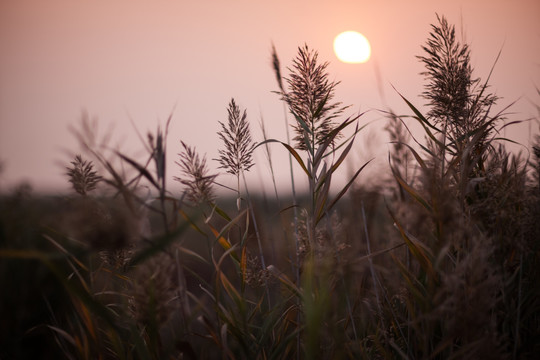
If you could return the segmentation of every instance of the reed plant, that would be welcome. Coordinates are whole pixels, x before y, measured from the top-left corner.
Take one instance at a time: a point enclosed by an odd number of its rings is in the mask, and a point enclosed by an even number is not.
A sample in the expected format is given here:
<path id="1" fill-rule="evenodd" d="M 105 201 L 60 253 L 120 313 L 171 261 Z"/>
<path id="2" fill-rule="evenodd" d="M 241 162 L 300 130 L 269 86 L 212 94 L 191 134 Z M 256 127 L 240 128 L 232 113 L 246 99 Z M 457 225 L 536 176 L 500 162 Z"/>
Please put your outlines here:
<path id="1" fill-rule="evenodd" d="M 359 165 L 341 188 L 333 181 L 355 151 L 356 136 L 366 125 L 365 114 L 345 115 L 350 108 L 333 99 L 339 82 L 329 81 L 328 64 L 305 44 L 284 72 L 274 47 L 271 62 L 278 83 L 277 93 L 286 110 L 285 123 L 293 138 L 254 140 L 247 111 L 231 98 L 216 136 L 222 141 L 216 161 L 225 174 L 213 174 L 205 156 L 182 140 L 175 142 L 176 166 L 172 171 L 182 190 L 169 189 L 167 162 L 169 127 L 175 112 L 168 117 L 165 125 L 141 137 L 142 155 L 134 156 L 111 144 L 112 134 L 101 134 L 86 112 L 78 128 L 71 129 L 81 145 L 81 153 L 66 160 L 66 185 L 71 184 L 71 194 L 57 198 L 38 198 L 26 185 L 0 198 L 0 284 L 6 291 L 0 304 L 0 358 L 135 359 L 513 359 L 535 358 L 540 334 L 539 240 L 540 192 L 540 140 L 534 138 L 530 155 L 508 153 L 504 145 L 510 140 L 499 135 L 507 124 L 507 106 L 496 112 L 498 97 L 490 91 L 489 80 L 475 78 L 468 44 L 457 39 L 455 28 L 439 15 L 419 58 L 424 67 L 426 109 L 419 108 L 400 93 L 411 114 L 401 115 L 388 111 L 390 177 L 374 185 L 358 177 L 369 162 Z M 270 167 L 275 150 L 288 154 L 293 198 L 280 195 L 275 185 L 275 200 L 263 199 L 248 187 L 244 173 L 261 165 L 254 162 L 254 152 L 265 151 Z M 235 176 L 236 188 L 227 188 L 231 195 L 217 195 L 221 176 Z M 411 121 L 421 125 L 423 134 L 410 133 Z M 303 182 L 309 186 L 303 193 L 296 186 Z"/>
<path id="2" fill-rule="evenodd" d="M 410 101 L 402 97 L 414 113 L 413 118 L 423 126 L 426 134 L 427 145 L 417 142 L 422 150 L 422 154 L 407 144 L 417 163 L 420 177 L 415 185 L 404 180 L 398 167 L 392 165 L 394 177 L 407 195 L 406 199 L 389 208 L 396 227 L 407 245 L 410 255 L 415 262 L 410 264 L 395 256 L 395 261 L 405 282 L 404 288 L 407 292 L 404 302 L 406 318 L 407 342 L 399 350 L 400 354 L 415 358 L 500 358 L 529 356 L 525 350 L 519 354 L 514 332 L 508 322 L 519 328 L 519 310 L 506 302 L 510 292 L 521 302 L 521 279 L 514 283 L 508 279 L 523 266 L 520 247 L 526 214 L 526 172 L 519 155 L 508 154 L 504 149 L 506 139 L 497 137 L 503 127 L 504 111 L 493 112 L 497 97 L 487 91 L 488 83 L 472 77 L 469 46 L 457 43 L 454 27 L 449 25 L 444 17 L 438 17 L 439 23 L 433 26 L 427 45 L 423 47 L 426 54 L 418 58 L 427 66 L 424 74 L 428 80 L 424 96 L 428 101 L 429 111 L 425 117 Z M 397 217 L 396 213 L 400 207 L 407 207 L 406 216 Z M 501 326 L 508 326 L 508 331 L 501 331 Z"/>

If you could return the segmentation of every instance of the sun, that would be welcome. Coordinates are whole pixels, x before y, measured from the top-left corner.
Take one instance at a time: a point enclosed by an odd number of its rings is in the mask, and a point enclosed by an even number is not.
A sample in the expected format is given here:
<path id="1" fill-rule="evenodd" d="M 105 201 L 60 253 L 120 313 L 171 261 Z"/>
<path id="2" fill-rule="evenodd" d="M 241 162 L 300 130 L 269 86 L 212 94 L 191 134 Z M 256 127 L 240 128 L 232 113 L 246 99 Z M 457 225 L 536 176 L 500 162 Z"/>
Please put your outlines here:
<path id="1" fill-rule="evenodd" d="M 363 35 L 355 31 L 345 31 L 336 36 L 334 40 L 334 51 L 339 60 L 346 63 L 364 63 L 369 60 L 371 53 L 371 47 L 367 38 Z"/>

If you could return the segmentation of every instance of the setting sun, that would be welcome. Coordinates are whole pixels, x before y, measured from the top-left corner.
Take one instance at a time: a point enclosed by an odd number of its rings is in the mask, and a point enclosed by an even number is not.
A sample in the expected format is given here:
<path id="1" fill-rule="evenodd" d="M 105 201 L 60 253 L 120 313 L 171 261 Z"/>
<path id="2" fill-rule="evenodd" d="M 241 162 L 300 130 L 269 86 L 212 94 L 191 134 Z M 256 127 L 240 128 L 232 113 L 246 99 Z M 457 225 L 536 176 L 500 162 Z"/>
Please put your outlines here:
<path id="1" fill-rule="evenodd" d="M 364 63 L 369 60 L 371 53 L 371 48 L 369 42 L 365 36 L 355 31 L 346 31 L 335 37 L 334 44 L 334 51 L 339 60 L 346 63 Z"/>

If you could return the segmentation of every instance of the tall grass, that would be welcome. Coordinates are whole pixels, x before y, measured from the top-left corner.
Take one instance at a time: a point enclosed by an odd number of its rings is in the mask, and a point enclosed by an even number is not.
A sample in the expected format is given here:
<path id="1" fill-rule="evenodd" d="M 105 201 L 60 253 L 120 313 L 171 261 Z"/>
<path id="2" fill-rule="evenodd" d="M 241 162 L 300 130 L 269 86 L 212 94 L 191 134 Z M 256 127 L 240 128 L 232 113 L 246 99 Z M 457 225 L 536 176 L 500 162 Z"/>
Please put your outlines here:
<path id="1" fill-rule="evenodd" d="M 374 185 L 359 176 L 369 163 L 359 165 L 341 189 L 332 182 L 355 149 L 356 136 L 365 125 L 364 114 L 346 116 L 349 107 L 333 100 L 338 83 L 330 81 L 326 63 L 320 63 L 317 52 L 303 45 L 284 74 L 274 48 L 273 67 L 280 90 L 276 91 L 292 119 L 293 141 L 265 138 L 258 143 L 252 140 L 247 110 L 242 110 L 234 98 L 228 105 L 218 135 L 223 144 L 216 162 L 238 184 L 229 197 L 215 195 L 221 174 L 211 174 L 206 157 L 182 140 L 175 143 L 176 168 L 166 169 L 169 117 L 166 126 L 140 138 L 147 155 L 136 158 L 107 145 L 111 134 L 100 135 L 86 114 L 74 132 L 84 151 L 69 161 L 66 176 L 73 189 L 71 196 L 47 199 L 34 197 L 26 186 L 0 200 L 0 284 L 4 290 L 0 310 L 0 358 L 137 359 L 293 359 L 395 359 L 511 359 L 533 358 L 538 351 L 540 320 L 539 254 L 540 224 L 540 143 L 537 137 L 530 156 L 507 153 L 501 133 L 506 109 L 495 111 L 498 99 L 487 83 L 473 76 L 469 46 L 456 40 L 454 27 L 438 16 L 419 59 L 424 65 L 426 113 L 401 94 L 411 113 L 403 115 L 387 112 L 391 150 L 388 155 L 391 177 Z M 253 152 L 265 151 L 272 167 L 271 154 L 279 150 L 289 155 L 294 197 L 263 201 L 248 187 L 243 174 L 255 166 Z M 182 187 L 181 193 L 166 187 L 170 171 Z M 411 121 L 420 124 L 425 133 L 418 135 L 407 132 Z M 305 194 L 297 193 L 294 185 L 303 180 L 309 185 Z"/>

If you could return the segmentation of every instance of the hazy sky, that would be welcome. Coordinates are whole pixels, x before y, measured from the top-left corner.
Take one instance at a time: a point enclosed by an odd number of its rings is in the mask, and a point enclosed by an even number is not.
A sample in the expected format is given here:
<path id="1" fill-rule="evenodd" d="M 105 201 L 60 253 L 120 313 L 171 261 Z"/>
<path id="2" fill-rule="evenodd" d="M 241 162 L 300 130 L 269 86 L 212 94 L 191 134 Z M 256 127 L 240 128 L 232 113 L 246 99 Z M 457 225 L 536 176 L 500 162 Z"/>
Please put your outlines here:
<path id="1" fill-rule="evenodd" d="M 418 97 L 422 90 L 421 64 L 416 59 L 438 13 L 446 16 L 464 35 L 471 48 L 475 74 L 485 79 L 501 47 L 502 53 L 491 80 L 492 90 L 502 97 L 498 109 L 515 100 L 513 120 L 537 116 L 532 102 L 540 103 L 535 85 L 540 87 L 540 0 L 426 1 L 314 1 L 274 0 L 270 1 L 96 0 L 1 0 L 0 5 L 0 159 L 4 165 L 0 178 L 0 190 L 7 190 L 20 181 L 29 181 L 35 190 L 69 190 L 62 165 L 80 150 L 68 127 L 78 125 L 83 110 L 96 117 L 103 133 L 111 123 L 114 127 L 113 144 L 135 156 L 141 145 L 129 120 L 130 115 L 142 134 L 164 123 L 175 106 L 168 142 L 170 177 L 176 173 L 175 159 L 181 139 L 212 159 L 218 156 L 218 121 L 227 121 L 226 107 L 232 96 L 242 108 L 247 108 L 254 139 L 261 140 L 259 121 L 263 117 L 270 137 L 285 139 L 283 105 L 272 91 L 277 89 L 270 63 L 271 43 L 275 44 L 283 66 L 289 65 L 299 46 L 305 43 L 319 51 L 320 60 L 330 61 L 330 78 L 341 81 L 335 98 L 353 106 L 350 113 L 372 109 L 392 108 L 401 113 L 407 111 L 391 84 L 419 106 L 424 101 Z M 332 52 L 332 40 L 344 30 L 357 30 L 371 41 L 372 59 L 364 64 L 341 64 Z M 379 129 L 385 124 L 379 119 L 358 142 L 353 166 L 374 155 L 384 164 L 388 146 Z M 528 143 L 530 128 L 536 134 L 538 126 L 525 125 L 508 130 L 506 136 Z M 267 166 L 262 153 L 258 154 L 259 170 L 250 176 L 257 183 L 268 183 Z M 284 150 L 274 145 L 273 154 L 280 159 L 278 174 L 285 174 Z M 382 118 L 374 110 L 362 117 L 361 123 Z M 286 177 L 279 181 L 287 186 Z"/>

